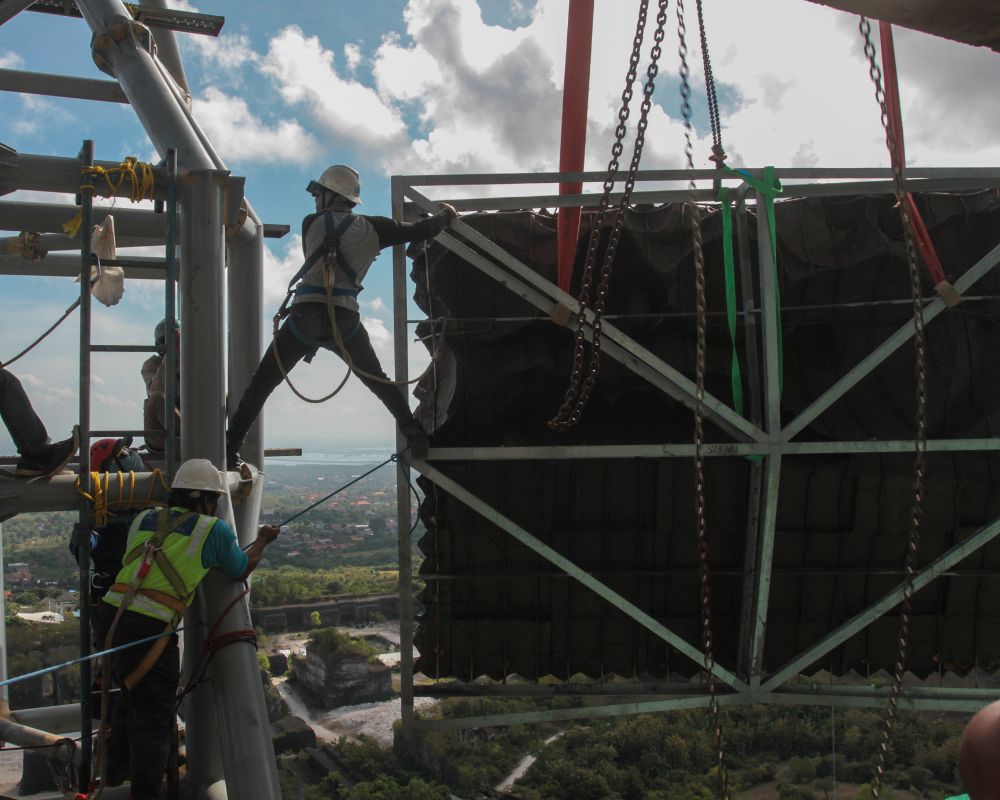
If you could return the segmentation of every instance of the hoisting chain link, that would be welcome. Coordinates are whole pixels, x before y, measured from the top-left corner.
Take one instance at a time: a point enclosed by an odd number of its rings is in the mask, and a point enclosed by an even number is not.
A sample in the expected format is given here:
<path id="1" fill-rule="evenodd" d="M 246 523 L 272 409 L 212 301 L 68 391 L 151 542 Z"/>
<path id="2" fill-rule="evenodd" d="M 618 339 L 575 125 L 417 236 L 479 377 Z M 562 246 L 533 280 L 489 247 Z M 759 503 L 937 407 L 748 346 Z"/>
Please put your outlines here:
<path id="1" fill-rule="evenodd" d="M 895 193 L 903 224 L 909 270 L 914 323 L 916 387 L 916 422 L 913 501 L 911 508 L 909 537 L 904 562 L 903 594 L 901 603 L 897 653 L 890 695 L 883 719 L 883 729 L 874 778 L 871 787 L 871 796 L 876 800 L 880 797 L 898 706 L 906 664 L 909 641 L 909 629 L 912 613 L 913 584 L 920 540 L 924 489 L 927 422 L 927 391 L 926 342 L 923 311 L 923 298 L 911 220 L 905 199 L 906 192 L 901 160 L 895 157 L 895 141 L 890 129 L 888 109 L 882 83 L 882 72 L 876 61 L 876 52 L 871 36 L 871 23 L 862 15 L 858 27 L 864 39 L 864 51 L 869 63 L 869 75 L 875 87 L 875 96 L 881 112 L 881 120 L 891 161 Z"/>
<path id="2" fill-rule="evenodd" d="M 707 102 L 713 143 L 710 159 L 718 164 L 724 164 L 726 157 L 721 138 L 721 123 L 716 89 L 707 39 L 707 33 L 704 21 L 703 5 L 702 0 L 696 0 L 697 13 L 699 26 L 700 42 L 705 77 Z"/>
<path id="3" fill-rule="evenodd" d="M 592 225 L 578 300 L 573 364 L 569 386 L 557 414 L 547 425 L 554 430 L 566 432 L 577 424 L 594 388 L 600 367 L 602 323 L 614 258 L 620 237 L 625 210 L 629 204 L 641 158 L 663 40 L 668 0 L 658 0 L 659 11 L 641 107 L 633 153 L 622 196 L 618 205 L 599 279 L 593 312 L 592 339 L 587 378 L 583 379 L 583 354 L 586 337 L 587 315 L 601 226 L 609 205 L 610 194 L 615 184 L 628 120 L 644 35 L 649 0 L 641 0 L 636 29 L 612 152 L 599 206 Z"/>
<path id="4" fill-rule="evenodd" d="M 707 309 L 704 254 L 700 214 L 696 201 L 696 185 L 692 176 L 687 184 L 692 199 L 685 207 L 691 223 L 695 267 L 697 334 L 696 357 L 696 397 L 694 427 L 696 516 L 699 568 L 702 643 L 704 651 L 704 666 L 709 694 L 709 706 L 719 773 L 719 797 L 723 800 L 729 799 L 728 775 L 716 681 L 713 671 L 715 663 L 711 616 L 711 601 L 707 527 L 706 523 L 704 433 L 703 429 L 706 367 Z M 682 107 L 685 130 L 685 157 L 688 171 L 693 174 L 694 168 L 693 156 L 690 72 L 687 58 L 686 29 L 683 0 L 676 0 L 679 46 Z"/>

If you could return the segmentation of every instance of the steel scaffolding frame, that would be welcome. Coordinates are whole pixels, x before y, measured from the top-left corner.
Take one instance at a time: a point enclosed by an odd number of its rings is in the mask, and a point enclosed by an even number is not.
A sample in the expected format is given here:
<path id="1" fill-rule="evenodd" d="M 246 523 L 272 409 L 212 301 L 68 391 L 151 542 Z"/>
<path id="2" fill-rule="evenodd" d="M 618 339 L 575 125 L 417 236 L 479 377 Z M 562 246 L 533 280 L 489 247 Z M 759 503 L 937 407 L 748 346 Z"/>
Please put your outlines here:
<path id="1" fill-rule="evenodd" d="M 733 441 L 705 445 L 706 457 L 761 457 L 751 472 L 749 530 L 745 563 L 739 665 L 735 673 L 714 664 L 722 705 L 779 704 L 881 707 L 888 696 L 888 687 L 823 685 L 798 678 L 800 671 L 900 604 L 903 582 L 770 675 L 762 674 L 782 459 L 808 453 L 913 453 L 914 441 L 793 441 L 808 425 L 915 335 L 908 321 L 791 421 L 781 424 L 778 344 L 781 325 L 775 295 L 775 270 L 762 267 L 752 277 L 747 252 L 748 199 L 763 210 L 765 198 L 750 185 L 712 170 L 639 172 L 636 185 L 721 181 L 733 184 L 744 286 L 757 285 L 762 308 L 753 308 L 752 290 L 743 301 L 749 366 L 762 375 L 763 397 L 752 396 L 750 418 L 744 417 L 717 398 L 705 395 L 705 416 Z M 708 707 L 708 693 L 692 686 L 638 686 L 632 702 L 617 701 L 629 692 L 626 684 L 603 693 L 600 686 L 572 684 L 480 687 L 470 684 L 432 686 L 418 692 L 413 683 L 413 624 L 410 558 L 411 501 L 408 467 L 400 464 L 398 494 L 401 593 L 401 687 L 404 731 L 466 728 Z M 687 441 L 625 446 L 459 447 L 431 448 L 424 459 L 409 458 L 409 466 L 639 623 L 700 666 L 704 664 L 703 653 L 435 467 L 434 462 L 495 460 L 645 458 L 692 458 L 695 446 Z M 459 221 L 436 241 L 538 309 L 542 320 L 561 307 L 570 311 L 568 327 L 575 330 L 578 301 L 468 225 Z M 607 705 L 438 720 L 414 718 L 413 697 L 417 694 L 507 696 L 608 695 L 616 699 Z M 423 192 L 444 187 L 464 196 L 467 187 L 604 181 L 604 172 L 485 175 L 397 176 L 392 179 L 392 209 L 397 220 L 409 211 L 434 212 L 437 204 Z M 889 169 L 792 169 L 773 170 L 784 185 L 783 197 L 811 197 L 893 192 Z M 602 351 L 685 406 L 695 407 L 694 382 L 647 351 L 604 318 Z M 1000 187 L 1000 168 L 924 169 L 905 170 L 909 191 L 960 191 Z M 912 710 L 975 711 L 996 698 L 995 690 L 905 686 L 899 707 Z M 495 197 L 439 197 L 465 212 L 596 205 L 600 194 L 583 193 L 574 195 L 544 194 Z M 914 590 L 922 588 L 1000 535 L 1000 520 L 995 520 L 936 558 L 915 576 Z M 396 380 L 407 380 L 406 249 L 394 248 Z M 928 440 L 927 452 L 1000 451 L 1000 438 Z M 1000 263 L 1000 241 L 954 283 L 962 295 Z M 657 188 L 633 192 L 633 204 L 690 201 L 687 188 Z M 758 264 L 772 265 L 771 234 L 766 213 L 757 214 Z M 924 322 L 929 325 L 946 307 L 940 298 L 925 301 Z M 716 200 L 716 189 L 700 188 L 695 194 L 700 203 Z M 593 315 L 588 311 L 586 336 L 591 338 Z M 763 170 L 746 170 L 748 176 L 760 180 Z M 662 695 L 658 700 L 640 699 L 652 693 Z"/>
<path id="2" fill-rule="evenodd" d="M 262 345 L 263 225 L 243 195 L 243 178 L 232 177 L 186 105 L 186 82 L 170 26 L 177 20 L 163 19 L 164 0 L 143 0 L 147 17 L 161 23 L 154 31 L 160 57 L 146 44 L 152 33 L 118 0 L 77 0 L 78 10 L 94 35 L 92 47 L 96 63 L 115 80 L 109 82 L 4 70 L 0 78 L 0 89 L 129 103 L 167 167 L 157 170 L 155 198 L 173 200 L 165 171 L 174 171 L 168 153 L 176 152 L 177 198 L 182 220 L 178 231 L 161 215 L 127 209 L 115 210 L 123 231 L 167 244 L 168 259 L 124 260 L 127 275 L 171 281 L 173 241 L 181 247 L 177 276 L 181 315 L 181 451 L 184 458 L 202 457 L 223 465 L 226 398 L 241 396 L 258 362 Z M 209 666 L 210 687 L 201 684 L 184 702 L 188 737 L 188 776 L 199 797 L 266 800 L 281 795 L 255 651 L 242 646 L 217 650 Z M 80 183 L 80 161 L 23 155 L 4 147 L 0 149 L 0 195 L 18 189 L 76 193 Z M 185 670 L 190 673 L 198 659 L 206 632 L 235 600 L 240 588 L 220 574 L 210 574 L 203 583 L 185 621 Z M 3 491 L 0 513 L 76 508 L 80 501 L 73 479 L 56 478 L 45 483 L 17 483 Z M 10 230 L 61 232 L 61 223 L 77 212 L 74 206 L 3 202 L 2 223 Z M 253 541 L 258 523 L 262 485 L 259 475 L 251 469 L 249 478 L 230 472 L 230 485 L 248 489 L 241 505 L 220 504 L 220 514 L 233 523 L 244 546 Z M 29 274 L 80 274 L 80 259 L 49 257 L 31 269 Z M 219 635 L 252 627 L 246 600 L 233 606 L 216 630 Z M 250 463 L 263 463 L 262 431 L 259 423 L 252 428 L 243 450 Z M 21 0 L 9 0 L 0 11 L 0 24 L 32 4 Z M 25 274 L 24 262 L 0 258 L 0 274 Z M 200 26 L 204 15 L 187 15 L 182 23 Z M 81 461 L 85 470 L 89 442 L 85 441 Z M 94 223 L 102 220 L 102 210 L 95 209 Z M 84 219 L 83 231 L 90 234 L 90 220 Z M 84 242 L 84 258 L 89 268 L 88 245 Z M 232 280 L 226 281 L 227 254 Z M 229 330 L 223 326 L 227 302 Z M 152 480 L 146 473 L 138 481 Z"/>

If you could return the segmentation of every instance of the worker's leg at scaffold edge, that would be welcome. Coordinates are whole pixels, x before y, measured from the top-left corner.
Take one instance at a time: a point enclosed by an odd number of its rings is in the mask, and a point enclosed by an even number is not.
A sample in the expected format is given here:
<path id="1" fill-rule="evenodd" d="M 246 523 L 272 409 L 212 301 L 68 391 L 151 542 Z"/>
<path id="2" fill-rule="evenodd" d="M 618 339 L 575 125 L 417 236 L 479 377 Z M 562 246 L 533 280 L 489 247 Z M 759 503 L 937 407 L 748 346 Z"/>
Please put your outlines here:
<path id="1" fill-rule="evenodd" d="M 363 375 L 358 375 L 360 379 L 391 413 L 403 434 L 408 440 L 412 454 L 418 457 L 426 456 L 427 444 L 427 435 L 419 421 L 414 417 L 405 395 L 400 386 L 371 379 Z M 336 315 L 338 327 L 354 366 L 362 371 L 381 378 L 385 381 L 389 381 L 371 344 L 369 336 L 364 326 L 360 322 L 359 313 L 348 309 L 338 308 Z M 332 349 L 343 358 L 335 344 Z"/>
<path id="2" fill-rule="evenodd" d="M 296 323 L 306 336 L 312 336 L 311 330 L 316 326 L 311 319 L 319 312 L 321 319 L 326 320 L 325 308 L 317 304 L 299 304 L 292 307 L 292 314 L 280 328 L 274 342 L 269 345 L 238 405 L 229 424 L 226 436 L 227 466 L 235 469 L 239 450 L 248 431 L 260 414 L 269 396 L 284 379 L 275 357 L 274 348 L 278 348 L 282 366 L 286 372 L 290 372 L 296 364 L 314 348 L 300 340 L 288 327 L 293 315 Z"/>
<path id="3" fill-rule="evenodd" d="M 168 759 L 176 693 L 180 675 L 180 663 L 177 636 L 172 635 L 162 653 L 146 675 L 130 689 L 124 688 L 124 680 L 142 661 L 151 645 L 147 644 L 125 650 L 115 656 L 113 673 L 118 684 L 122 687 L 110 740 L 108 765 L 109 778 L 113 767 L 120 763 L 126 739 L 130 758 L 131 800 L 160 800 L 164 773 Z M 153 636 L 163 631 L 165 622 L 133 612 L 124 612 L 114 639 L 117 644 Z"/>
<path id="4" fill-rule="evenodd" d="M 51 474 L 60 470 L 76 451 L 78 444 L 75 436 L 51 444 L 44 425 L 34 411 L 21 383 L 12 373 L 0 367 L 0 415 L 21 457 L 16 466 L 16 475 L 28 477 Z"/>
<path id="5" fill-rule="evenodd" d="M 23 455 L 31 455 L 41 452 L 49 443 L 47 432 L 43 424 L 33 409 L 20 381 L 11 373 L 0 367 L 0 414 L 19 453 Z"/>

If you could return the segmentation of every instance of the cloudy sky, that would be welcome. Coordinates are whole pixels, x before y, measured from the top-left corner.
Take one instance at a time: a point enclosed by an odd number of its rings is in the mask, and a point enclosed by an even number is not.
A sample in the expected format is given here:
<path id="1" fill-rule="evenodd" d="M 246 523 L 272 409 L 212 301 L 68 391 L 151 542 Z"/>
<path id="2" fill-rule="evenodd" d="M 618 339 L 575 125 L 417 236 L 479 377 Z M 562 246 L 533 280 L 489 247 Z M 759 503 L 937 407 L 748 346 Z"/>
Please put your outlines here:
<path id="1" fill-rule="evenodd" d="M 388 215 L 390 174 L 547 171 L 557 169 L 567 0 L 288 0 L 170 5 L 227 15 L 220 38 L 178 35 L 197 116 L 231 171 L 246 178 L 247 193 L 263 220 L 297 227 L 312 204 L 303 187 L 329 163 L 353 163 L 363 175 L 364 212 Z M 770 0 L 766 3 L 706 0 L 706 19 L 730 165 L 743 166 L 885 166 L 888 160 L 855 18 L 802 0 Z M 1000 163 L 1000 55 L 907 31 L 896 32 L 908 162 L 924 166 L 994 166 Z M 0 93 L 0 141 L 22 152 L 73 157 L 84 136 L 95 139 L 97 158 L 114 161 L 128 155 L 157 161 L 153 147 L 128 106 Z M 326 406 L 305 406 L 282 387 L 265 408 L 268 446 L 333 447 L 392 443 L 391 418 L 355 379 Z M 639 3 L 635 0 L 597 0 L 586 169 L 606 168 Z M 24 12 L 0 28 L 0 67 L 102 78 L 89 56 L 90 31 L 82 21 Z M 55 439 L 63 437 L 76 418 L 76 316 L 15 367 Z M 41 333 L 72 301 L 76 286 L 68 279 L 0 277 L 0 360 L 8 358 Z M 643 164 L 647 168 L 681 167 L 683 149 L 674 9 L 672 3 Z M 95 427 L 141 427 L 141 357 L 95 356 Z M 160 285 L 131 280 L 121 305 L 95 311 L 95 342 L 146 343 L 163 312 Z M 366 280 L 363 313 L 385 365 L 391 365 L 390 261 L 383 257 Z M 300 243 L 295 235 L 269 242 L 265 312 L 270 317 L 299 261 Z M 306 393 L 319 394 L 339 383 L 343 367 L 334 356 L 325 353 L 293 374 Z M 695 100 L 698 166 L 708 166 L 709 141 L 704 99 Z M 687 23 L 696 98 L 703 92 L 694 14 Z M 50 202 L 64 199 L 22 192 L 12 198 Z M 426 363 L 421 347 L 412 347 L 413 367 Z M 0 429 L 0 452 L 14 451 L 8 436 Z"/>

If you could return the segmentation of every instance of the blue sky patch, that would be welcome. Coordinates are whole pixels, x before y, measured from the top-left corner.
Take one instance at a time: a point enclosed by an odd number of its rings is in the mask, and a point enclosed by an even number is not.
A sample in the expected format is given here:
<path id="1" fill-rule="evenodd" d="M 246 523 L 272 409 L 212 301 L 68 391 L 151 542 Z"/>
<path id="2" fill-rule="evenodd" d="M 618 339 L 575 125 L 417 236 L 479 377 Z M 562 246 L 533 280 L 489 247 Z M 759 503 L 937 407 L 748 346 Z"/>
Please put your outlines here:
<path id="1" fill-rule="evenodd" d="M 501 26 L 513 30 L 527 25 L 531 22 L 534 11 L 537 5 L 537 0 L 478 0 L 484 22 L 491 25 Z"/>

